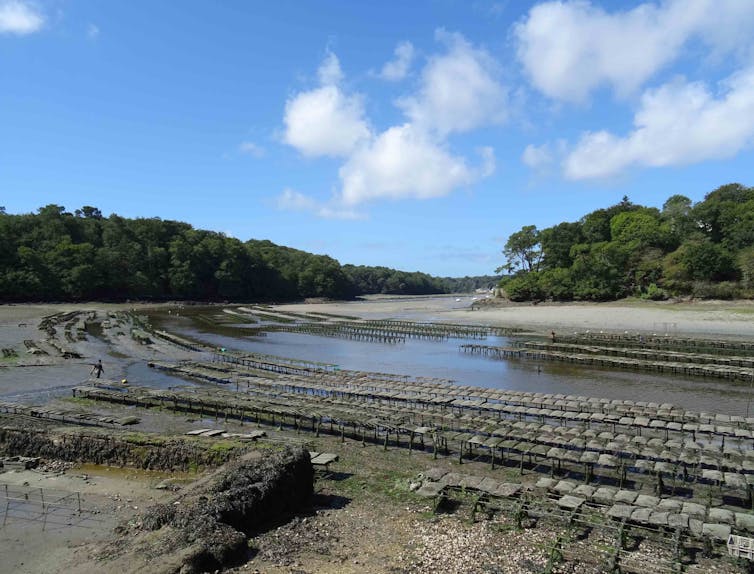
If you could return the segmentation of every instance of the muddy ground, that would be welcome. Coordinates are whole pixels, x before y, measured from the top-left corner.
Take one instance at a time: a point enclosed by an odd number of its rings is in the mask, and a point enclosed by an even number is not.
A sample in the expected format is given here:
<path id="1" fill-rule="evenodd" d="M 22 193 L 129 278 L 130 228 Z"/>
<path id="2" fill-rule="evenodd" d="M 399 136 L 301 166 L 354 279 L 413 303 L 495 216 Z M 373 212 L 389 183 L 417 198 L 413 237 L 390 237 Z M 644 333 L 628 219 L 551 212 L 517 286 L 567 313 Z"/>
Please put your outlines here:
<path id="1" fill-rule="evenodd" d="M 514 530 L 508 516 L 476 521 L 469 520 L 470 502 L 449 513 L 434 513 L 431 504 L 412 493 L 412 484 L 423 471 L 438 466 L 460 471 L 455 457 L 433 460 L 431 453 L 415 452 L 409 456 L 405 450 L 360 443 L 325 435 L 318 437 L 276 427 L 262 427 L 268 433 L 258 448 L 286 446 L 339 454 L 331 473 L 317 475 L 311 504 L 277 522 L 262 521 L 249 541 L 245 560 L 226 571 L 272 573 L 439 573 L 542 572 L 548 561 L 548 547 L 561 531 L 545 527 L 521 531 Z M 30 491 L 38 487 L 61 496 L 79 494 L 88 520 L 77 524 L 75 515 L 47 528 L 37 520 L 9 520 L 0 530 L 0 573 L 124 572 L 122 561 L 102 559 L 110 544 L 145 511 L 157 504 L 173 505 L 193 483 L 204 480 L 213 469 L 196 467 L 187 472 L 160 472 L 43 460 L 40 469 L 0 473 L 0 484 Z M 0 347 L 16 349 L 17 357 L 0 361 L 0 399 L 53 406 L 120 417 L 136 414 L 141 420 L 128 432 L 182 435 L 196 428 L 221 428 L 231 432 L 246 432 L 248 426 L 174 414 L 89 403 L 71 398 L 70 388 L 88 379 L 92 363 L 102 358 L 106 379 L 121 381 L 131 365 L 155 359 L 183 359 L 190 354 L 166 344 L 140 345 L 116 328 L 71 345 L 81 358 L 27 354 L 23 340 L 45 338 L 36 326 L 45 314 L 83 308 L 105 314 L 134 306 L 96 305 L 0 306 Z M 305 310 L 368 316 L 407 317 L 497 323 L 506 321 L 503 310 L 487 312 L 453 308 L 459 303 L 447 298 L 307 306 Z M 685 334 L 720 331 L 729 322 L 729 336 L 748 334 L 750 309 L 715 308 L 713 321 L 705 310 L 680 312 L 657 306 L 649 323 L 683 325 Z M 559 307 L 559 326 L 597 325 L 607 308 L 576 306 L 572 312 Z M 555 320 L 552 312 L 541 306 L 534 317 L 530 308 L 519 312 L 533 319 L 528 326 L 545 331 Z M 460 472 L 479 475 L 492 475 L 486 462 L 466 462 Z M 601 567 L 568 563 L 556 567 L 555 572 L 598 572 Z M 520 477 L 517 470 L 495 470 L 494 475 L 499 481 L 509 471 L 511 482 L 533 480 L 536 475 Z M 662 551 L 648 543 L 639 553 L 649 560 Z M 0 426 L 27 423 L 0 416 Z M 609 308 L 612 326 L 622 315 Z M 635 308 L 625 316 L 636 316 Z"/>

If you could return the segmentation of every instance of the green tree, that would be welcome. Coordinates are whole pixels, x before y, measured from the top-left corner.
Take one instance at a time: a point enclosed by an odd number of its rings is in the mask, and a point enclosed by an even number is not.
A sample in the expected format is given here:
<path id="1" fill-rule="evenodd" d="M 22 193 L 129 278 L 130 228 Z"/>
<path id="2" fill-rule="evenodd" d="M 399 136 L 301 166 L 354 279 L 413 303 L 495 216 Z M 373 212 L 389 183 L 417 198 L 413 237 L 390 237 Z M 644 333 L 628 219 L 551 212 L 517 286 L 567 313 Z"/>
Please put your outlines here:
<path id="1" fill-rule="evenodd" d="M 573 298 L 574 287 L 570 269 L 566 268 L 552 268 L 539 273 L 538 282 L 538 287 L 542 297 L 560 301 L 569 300 Z"/>
<path id="2" fill-rule="evenodd" d="M 694 231 L 694 223 L 692 217 L 692 201 L 684 195 L 676 194 L 667 199 L 663 205 L 662 212 L 662 216 L 666 223 L 668 233 L 672 237 L 676 247 Z"/>
<path id="3" fill-rule="evenodd" d="M 501 286 L 508 298 L 514 301 L 535 300 L 543 299 L 545 294 L 540 287 L 539 282 L 539 274 L 535 272 L 522 273 L 512 277 L 501 280 Z"/>
<path id="4" fill-rule="evenodd" d="M 705 196 L 704 200 L 693 207 L 691 214 L 698 228 L 714 243 L 719 243 L 723 241 L 726 230 L 726 224 L 729 225 L 734 217 L 730 212 L 735 212 L 738 206 L 754 199 L 754 188 L 749 188 L 737 183 L 732 183 L 720 187 Z"/>
<path id="5" fill-rule="evenodd" d="M 533 225 L 529 225 L 521 228 L 521 230 L 512 234 L 506 243 L 503 252 L 507 260 L 507 264 L 497 269 L 498 272 L 504 269 L 511 271 L 518 269 L 525 272 L 537 271 L 542 257 L 542 252 L 540 245 L 539 230 Z"/>
<path id="6" fill-rule="evenodd" d="M 570 254 L 572 246 L 582 242 L 584 239 L 580 223 L 576 222 L 572 223 L 564 222 L 552 227 L 542 230 L 539 237 L 542 247 L 543 258 L 542 263 L 542 268 L 567 268 L 571 266 L 573 262 Z"/>
<path id="7" fill-rule="evenodd" d="M 626 263 L 630 254 L 630 250 L 616 242 L 601 242 L 595 244 L 574 246 L 572 252 L 574 256 L 574 263 L 571 269 L 571 276 L 573 283 L 573 294 L 575 299 L 584 300 L 609 300 L 625 296 L 629 290 L 626 284 Z"/>
<path id="8" fill-rule="evenodd" d="M 737 256 L 737 263 L 741 274 L 743 286 L 748 289 L 754 289 L 754 245 L 753 247 L 749 247 L 740 251 Z"/>
<path id="9" fill-rule="evenodd" d="M 614 216 L 610 221 L 611 239 L 624 244 L 635 242 L 640 246 L 658 246 L 665 243 L 660 224 L 659 215 L 655 210 L 643 209 L 626 212 L 622 212 Z"/>
<path id="10" fill-rule="evenodd" d="M 670 280 L 678 282 L 687 281 L 702 281 L 706 282 L 731 280 L 736 278 L 737 270 L 734 259 L 730 253 L 721 246 L 710 241 L 689 241 L 684 243 L 674 252 L 666 256 L 664 267 L 666 277 Z"/>

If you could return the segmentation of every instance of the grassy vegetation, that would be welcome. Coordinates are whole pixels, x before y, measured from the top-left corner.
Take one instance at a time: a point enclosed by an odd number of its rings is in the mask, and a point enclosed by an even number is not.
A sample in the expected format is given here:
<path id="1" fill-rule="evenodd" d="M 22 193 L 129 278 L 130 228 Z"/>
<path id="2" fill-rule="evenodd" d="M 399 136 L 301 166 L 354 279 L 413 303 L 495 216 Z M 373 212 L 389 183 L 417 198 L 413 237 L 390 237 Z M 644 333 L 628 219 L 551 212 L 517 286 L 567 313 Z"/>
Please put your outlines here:
<path id="1" fill-rule="evenodd" d="M 355 499 L 375 496 L 401 504 L 414 502 L 421 500 L 409 490 L 409 485 L 415 474 L 397 470 L 388 470 L 386 471 L 354 474 L 332 486 L 340 495 Z"/>
<path id="2" fill-rule="evenodd" d="M 62 401 L 78 405 L 84 407 L 90 407 L 94 408 L 99 403 L 92 399 L 81 397 L 66 397 L 61 399 Z"/>
<path id="3" fill-rule="evenodd" d="M 228 440 L 217 440 L 209 447 L 209 451 L 217 453 L 227 453 L 232 451 L 238 449 L 244 448 L 244 444 L 238 441 Z"/>
<path id="4" fill-rule="evenodd" d="M 123 435 L 123 441 L 134 445 L 155 446 L 163 445 L 169 440 L 167 437 L 153 433 L 130 432 Z"/>

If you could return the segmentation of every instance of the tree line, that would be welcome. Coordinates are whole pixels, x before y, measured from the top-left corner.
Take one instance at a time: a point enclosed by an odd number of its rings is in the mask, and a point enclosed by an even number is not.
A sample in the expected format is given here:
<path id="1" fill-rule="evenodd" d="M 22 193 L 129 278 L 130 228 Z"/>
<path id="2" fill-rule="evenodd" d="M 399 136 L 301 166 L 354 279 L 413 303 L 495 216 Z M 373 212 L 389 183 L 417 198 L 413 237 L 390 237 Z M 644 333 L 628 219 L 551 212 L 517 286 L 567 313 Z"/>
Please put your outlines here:
<path id="1" fill-rule="evenodd" d="M 688 197 L 677 194 L 668 198 L 661 209 L 634 204 L 626 197 L 618 204 L 591 212 L 575 222 L 564 222 L 542 230 L 533 225 L 526 225 L 510 236 L 503 249 L 507 263 L 497 271 L 509 273 L 499 284 L 512 300 L 611 300 L 631 296 L 653 299 L 665 299 L 672 296 L 692 296 L 702 298 L 737 298 L 754 296 L 754 188 L 732 183 L 716 188 L 695 205 Z"/>
<path id="2" fill-rule="evenodd" d="M 208 301 L 282 301 L 318 297 L 342 300 L 369 293 L 420 294 L 457 292 L 495 284 L 500 277 L 462 278 L 443 278 L 385 268 L 343 265 L 327 255 L 318 255 L 260 240 L 241 241 L 217 232 L 195 229 L 187 223 L 156 218 L 124 218 L 115 214 L 105 217 L 97 207 L 85 206 L 72 212 L 52 203 L 31 214 L 8 214 L 0 206 L 0 301 L 165 300 L 174 299 Z"/>

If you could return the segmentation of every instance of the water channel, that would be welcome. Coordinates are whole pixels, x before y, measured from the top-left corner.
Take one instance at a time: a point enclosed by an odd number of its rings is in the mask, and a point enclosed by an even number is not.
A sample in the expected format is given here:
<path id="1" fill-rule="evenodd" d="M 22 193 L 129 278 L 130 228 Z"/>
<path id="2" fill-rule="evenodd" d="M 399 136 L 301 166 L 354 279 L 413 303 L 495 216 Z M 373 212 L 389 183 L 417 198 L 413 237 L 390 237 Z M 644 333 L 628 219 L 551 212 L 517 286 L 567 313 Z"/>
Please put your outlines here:
<path id="1" fill-rule="evenodd" d="M 244 325 L 217 327 L 196 320 L 194 315 L 162 317 L 158 321 L 168 330 L 221 347 L 243 351 L 335 364 L 344 369 L 452 379 L 460 384 L 502 389 L 558 394 L 566 394 L 674 404 L 690 410 L 709 411 L 748 416 L 754 415 L 754 391 L 752 384 L 731 382 L 718 379 L 674 376 L 630 371 L 589 368 L 549 361 L 515 360 L 502 361 L 462 353 L 458 347 L 465 343 L 480 343 L 476 340 L 456 338 L 434 341 L 407 338 L 405 343 L 388 344 L 272 331 L 263 337 L 243 335 Z M 504 346 L 511 344 L 506 337 L 489 337 L 482 342 L 487 345 Z"/>

